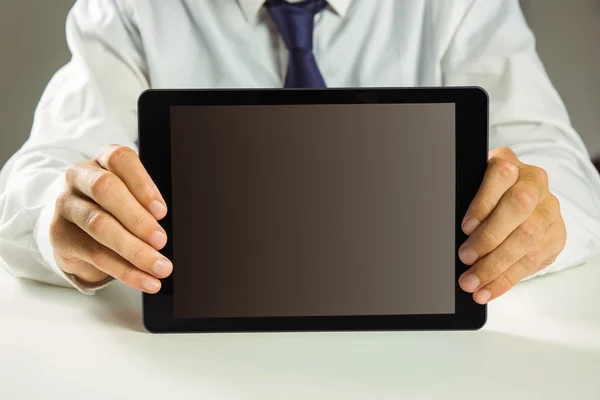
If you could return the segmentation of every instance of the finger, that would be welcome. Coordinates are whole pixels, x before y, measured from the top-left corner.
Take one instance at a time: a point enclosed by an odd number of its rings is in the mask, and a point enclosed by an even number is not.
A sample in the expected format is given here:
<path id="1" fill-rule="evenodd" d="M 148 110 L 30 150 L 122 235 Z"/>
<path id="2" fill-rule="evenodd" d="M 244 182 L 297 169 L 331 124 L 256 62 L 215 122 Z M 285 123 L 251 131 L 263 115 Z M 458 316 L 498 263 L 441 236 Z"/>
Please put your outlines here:
<path id="1" fill-rule="evenodd" d="M 560 252 L 564 247 L 564 224 L 556 222 L 549 227 L 546 240 L 539 246 L 528 252 L 516 263 L 509 268 L 502 274 L 484 287 L 474 293 L 473 297 L 476 302 L 480 304 L 484 304 L 504 294 L 520 281 L 552 264 Z"/>
<path id="2" fill-rule="evenodd" d="M 558 218 L 550 226 L 547 233 L 548 239 L 547 252 L 551 255 L 544 260 L 543 264 L 547 266 L 553 264 L 564 249 L 566 245 L 567 237 L 567 233 L 565 224 L 561 214 L 560 213 L 560 207 L 558 199 L 551 195 L 553 203 L 555 203 L 558 210 Z"/>
<path id="3" fill-rule="evenodd" d="M 57 240 L 57 246 L 61 248 L 61 252 L 71 257 L 79 259 L 88 264 L 133 288 L 149 293 L 155 293 L 159 291 L 161 287 L 160 281 L 154 277 L 136 268 L 113 251 L 104 246 L 86 233 L 74 224 L 70 222 L 62 226 L 63 234 Z"/>
<path id="4" fill-rule="evenodd" d="M 55 252 L 55 258 L 60 269 L 66 273 L 75 276 L 77 279 L 78 283 L 84 286 L 92 286 L 92 287 L 104 284 L 113 279 L 113 277 L 100 270 L 94 266 L 80 259 Z"/>
<path id="5" fill-rule="evenodd" d="M 482 183 L 476 195 L 470 205 L 463 219 L 462 225 L 462 229 L 465 234 L 471 235 L 492 212 L 506 191 L 516 183 L 519 175 L 518 165 L 513 161 L 498 157 L 493 157 L 489 161 Z"/>
<path id="6" fill-rule="evenodd" d="M 99 153 L 96 159 L 100 166 L 116 175 L 123 181 L 137 201 L 158 220 L 162 219 L 167 213 L 166 203 L 156 185 L 147 172 L 135 151 L 125 146 L 110 145 L 103 148 Z"/>
<path id="7" fill-rule="evenodd" d="M 78 235 L 84 235 L 85 233 L 79 229 L 77 232 L 73 232 L 72 223 L 61 216 L 54 218 L 50 226 L 50 240 L 53 248 L 56 261 L 59 268 L 68 274 L 74 274 L 83 284 L 95 285 L 106 280 L 109 276 L 92 265 L 69 253 L 69 248 L 68 243 L 73 240 L 79 240 Z"/>
<path id="8" fill-rule="evenodd" d="M 525 221 L 514 231 L 509 236 L 500 246 L 477 262 L 459 278 L 459 283 L 462 289 L 468 292 L 473 292 L 497 278 L 528 253 L 537 247 L 545 237 L 550 226 L 557 218 L 558 211 L 551 202 L 543 202 L 530 218 Z"/>
<path id="9" fill-rule="evenodd" d="M 545 183 L 540 181 L 541 175 L 538 171 L 544 171 L 539 168 L 531 167 L 521 169 L 517 183 L 510 188 L 502 197 L 500 201 L 489 217 L 484 221 L 459 249 L 459 256 L 462 262 L 469 266 L 498 247 L 508 236 L 513 231 L 532 215 L 539 202 L 547 191 L 544 187 Z"/>
<path id="10" fill-rule="evenodd" d="M 112 250 L 127 261 L 136 267 L 159 278 L 164 278 L 170 275 L 172 271 L 172 263 L 156 250 L 129 232 L 111 215 L 94 203 L 85 198 L 73 195 L 64 200 L 65 204 L 61 206 L 63 216 L 78 226 L 90 236 L 104 246 Z"/>
<path id="11" fill-rule="evenodd" d="M 516 165 L 520 164 L 519 160 L 515 153 L 510 148 L 506 146 L 497 147 L 490 150 L 488 155 L 489 159 L 496 158 L 502 158 L 508 160 Z"/>
<path id="12" fill-rule="evenodd" d="M 156 220 L 136 199 L 118 176 L 102 168 L 95 162 L 80 163 L 70 169 L 67 175 L 67 181 L 69 185 L 79 192 L 93 200 L 118 220 L 132 233 L 157 249 L 162 249 L 168 240 L 164 230 Z"/>

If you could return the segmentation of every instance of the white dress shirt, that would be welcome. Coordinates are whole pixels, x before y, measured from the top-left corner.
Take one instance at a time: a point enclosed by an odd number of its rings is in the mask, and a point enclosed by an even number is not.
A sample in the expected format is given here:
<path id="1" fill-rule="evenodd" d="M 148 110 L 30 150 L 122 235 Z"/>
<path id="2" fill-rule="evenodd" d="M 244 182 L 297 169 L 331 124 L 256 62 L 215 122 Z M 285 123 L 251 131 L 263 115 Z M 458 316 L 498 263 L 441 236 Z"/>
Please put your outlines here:
<path id="1" fill-rule="evenodd" d="M 113 143 L 136 148 L 136 106 L 138 95 L 147 88 L 282 88 L 287 68 L 287 50 L 261 0 L 78 0 L 67 18 L 67 38 L 73 59 L 52 78 L 36 110 L 31 137 L 4 167 L 0 176 L 0 263 L 17 276 L 80 289 L 85 294 L 95 290 L 83 288 L 60 271 L 54 259 L 48 232 L 56 198 L 63 189 L 65 169 L 76 162 L 92 158 L 103 145 Z M 600 250 L 600 179 L 578 134 L 573 130 L 563 103 L 548 78 L 535 50 L 535 41 L 516 0 L 329 0 L 329 7 L 315 18 L 314 53 L 328 87 L 382 87 L 480 85 L 491 95 L 490 147 L 510 146 L 523 162 L 547 169 L 551 189 L 559 199 L 568 234 L 567 245 L 560 257 L 542 273 L 577 265 Z"/>

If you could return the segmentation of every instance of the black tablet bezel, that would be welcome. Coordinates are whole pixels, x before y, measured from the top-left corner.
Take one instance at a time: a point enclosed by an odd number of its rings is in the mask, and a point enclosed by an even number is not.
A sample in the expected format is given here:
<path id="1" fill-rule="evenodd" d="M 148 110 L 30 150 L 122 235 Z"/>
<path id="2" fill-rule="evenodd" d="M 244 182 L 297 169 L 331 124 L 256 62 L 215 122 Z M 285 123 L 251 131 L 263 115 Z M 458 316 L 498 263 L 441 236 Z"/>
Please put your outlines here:
<path id="1" fill-rule="evenodd" d="M 170 111 L 173 106 L 252 105 L 348 104 L 454 103 L 456 108 L 456 252 L 466 237 L 460 226 L 463 217 L 482 180 L 487 164 L 488 140 L 488 95 L 481 87 L 446 87 L 442 88 L 399 88 L 319 89 L 270 89 L 148 90 L 142 93 L 138 102 L 139 140 L 139 151 L 141 160 L 163 195 L 171 210 L 171 168 Z M 178 332 L 257 332 L 280 331 L 341 331 L 372 330 L 475 330 L 484 326 L 487 316 L 487 307 L 474 302 L 472 295 L 462 291 L 458 285 L 458 278 L 467 268 L 456 255 L 455 259 L 456 273 L 456 314 L 360 316 L 259 317 L 253 318 L 174 318 L 173 275 L 177 273 L 176 266 L 172 276 L 162 281 L 163 286 L 159 293 L 153 295 L 143 294 L 143 324 L 148 331 L 157 333 Z M 171 228 L 172 220 L 170 214 L 160 222 L 170 239 L 162 252 L 167 258 L 173 259 L 173 232 Z"/>

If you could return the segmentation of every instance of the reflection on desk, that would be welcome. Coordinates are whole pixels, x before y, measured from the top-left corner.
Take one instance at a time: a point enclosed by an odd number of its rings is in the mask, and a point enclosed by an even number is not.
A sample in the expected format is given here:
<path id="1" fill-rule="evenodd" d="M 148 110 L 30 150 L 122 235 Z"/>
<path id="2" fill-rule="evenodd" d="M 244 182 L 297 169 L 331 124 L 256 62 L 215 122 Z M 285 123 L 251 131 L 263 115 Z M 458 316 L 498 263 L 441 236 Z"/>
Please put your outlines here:
<path id="1" fill-rule="evenodd" d="M 556 399 L 599 400 L 600 393 L 600 263 L 599 259 L 585 265 L 522 283 L 490 305 L 488 325 L 479 332 L 396 332 L 152 335 L 144 332 L 141 322 L 141 297 L 138 293 L 121 285 L 114 285 L 89 298 L 73 290 L 16 280 L 2 272 L 0 280 L 0 399 L 187 399 L 335 399 Z"/>

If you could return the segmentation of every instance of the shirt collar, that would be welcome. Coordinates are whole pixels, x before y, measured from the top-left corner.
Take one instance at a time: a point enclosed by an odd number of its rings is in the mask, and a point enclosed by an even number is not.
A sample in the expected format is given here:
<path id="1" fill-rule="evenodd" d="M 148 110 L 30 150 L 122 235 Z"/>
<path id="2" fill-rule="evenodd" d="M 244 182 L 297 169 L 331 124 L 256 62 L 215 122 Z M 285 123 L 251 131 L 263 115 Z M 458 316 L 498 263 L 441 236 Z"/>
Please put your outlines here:
<path id="1" fill-rule="evenodd" d="M 238 0 L 240 6 L 245 16 L 247 21 L 249 21 L 257 16 L 265 1 L 266 0 Z M 345 15 L 348 8 L 351 0 L 328 0 L 329 5 L 336 13 L 342 17 Z"/>

